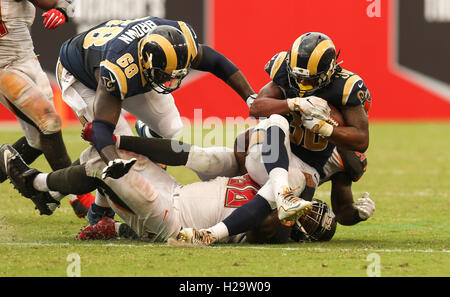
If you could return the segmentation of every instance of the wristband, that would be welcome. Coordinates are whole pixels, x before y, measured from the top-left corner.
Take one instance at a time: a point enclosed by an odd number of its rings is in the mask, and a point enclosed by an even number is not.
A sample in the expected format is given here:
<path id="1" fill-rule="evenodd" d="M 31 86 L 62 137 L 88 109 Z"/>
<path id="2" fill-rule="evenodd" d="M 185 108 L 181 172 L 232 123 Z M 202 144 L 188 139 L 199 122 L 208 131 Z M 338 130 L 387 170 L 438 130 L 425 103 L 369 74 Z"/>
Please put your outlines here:
<path id="1" fill-rule="evenodd" d="M 252 94 L 248 96 L 246 100 L 247 106 L 250 107 L 251 107 L 251 106 L 255 100 L 257 96 L 256 94 Z"/>
<path id="2" fill-rule="evenodd" d="M 115 129 L 115 125 L 109 122 L 101 120 L 94 120 L 92 123 L 92 131 L 93 137 L 92 135 L 94 146 L 99 153 L 106 147 L 110 145 L 115 145 L 114 139 L 113 137 L 113 133 Z"/>

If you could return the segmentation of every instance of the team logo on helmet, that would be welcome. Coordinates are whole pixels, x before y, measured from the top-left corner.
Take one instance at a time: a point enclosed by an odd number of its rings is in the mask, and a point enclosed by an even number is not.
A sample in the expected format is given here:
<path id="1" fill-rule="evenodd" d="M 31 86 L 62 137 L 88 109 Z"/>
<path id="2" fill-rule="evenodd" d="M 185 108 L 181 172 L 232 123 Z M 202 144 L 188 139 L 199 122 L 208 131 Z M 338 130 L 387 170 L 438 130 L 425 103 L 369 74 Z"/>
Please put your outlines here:
<path id="1" fill-rule="evenodd" d="M 290 77 L 289 82 L 293 87 L 299 89 L 300 96 L 310 95 L 319 89 L 324 87 L 330 83 L 332 75 L 334 74 L 337 66 L 336 60 L 337 58 L 335 46 L 329 37 L 324 34 L 316 32 L 311 32 L 302 35 L 296 39 L 286 57 L 288 72 Z"/>
<path id="2" fill-rule="evenodd" d="M 182 32 L 175 27 L 163 25 L 155 28 L 142 38 L 138 45 L 138 49 L 139 61 L 141 66 L 144 85 L 149 83 L 151 88 L 160 93 L 170 93 L 179 88 L 183 79 L 188 73 L 191 61 L 191 56 L 189 53 L 187 40 Z"/>

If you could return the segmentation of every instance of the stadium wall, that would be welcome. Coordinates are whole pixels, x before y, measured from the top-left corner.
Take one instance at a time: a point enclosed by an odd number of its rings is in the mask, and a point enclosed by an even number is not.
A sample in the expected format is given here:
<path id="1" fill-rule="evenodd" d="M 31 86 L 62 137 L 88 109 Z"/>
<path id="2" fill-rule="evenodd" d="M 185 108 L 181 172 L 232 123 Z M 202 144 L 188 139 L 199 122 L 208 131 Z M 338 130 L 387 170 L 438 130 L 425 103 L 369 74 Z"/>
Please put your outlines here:
<path id="1" fill-rule="evenodd" d="M 363 78 L 371 93 L 373 99 L 370 120 L 450 120 L 450 84 L 439 79 L 442 75 L 433 77 L 429 72 L 449 64 L 450 41 L 448 33 L 440 36 L 436 33 L 436 40 L 421 40 L 419 36 L 450 30 L 450 18 L 438 13 L 433 17 L 433 11 L 439 11 L 439 7 L 429 5 L 428 0 L 349 0 L 345 1 L 279 0 L 232 0 L 224 1 L 192 0 L 187 2 L 202 7 L 199 18 L 203 18 L 200 23 L 203 42 L 210 44 L 234 62 L 246 76 L 256 92 L 270 80 L 264 69 L 266 62 L 277 52 L 287 50 L 295 39 L 304 32 L 313 31 L 323 32 L 332 38 L 337 48 L 341 50 L 339 60 L 343 61 L 342 67 L 358 74 Z M 181 115 L 190 119 L 194 118 L 194 109 L 202 109 L 202 117 L 248 117 L 248 109 L 243 100 L 222 81 L 209 74 L 197 73 L 174 93 Z M 59 45 L 76 31 L 71 27 L 57 29 L 61 41 L 51 43 L 52 50 L 46 50 L 46 39 L 56 37 L 36 27 L 41 25 L 41 18 L 38 11 L 33 31 L 35 47 L 42 63 L 48 72 L 52 73 Z M 62 102 L 57 102 L 58 111 L 67 121 L 76 119 L 72 112 Z M 2 121 L 15 119 L 10 112 L 2 107 L 0 117 Z M 421 61 L 429 67 L 422 73 L 420 65 L 409 66 L 405 61 Z M 406 29 L 421 30 L 422 22 L 424 26 L 433 25 L 416 36 Z M 440 58 L 432 54 L 442 47 L 447 54 Z M 171 18 L 185 19 L 182 12 L 170 14 Z M 55 99 L 60 100 L 57 87 L 55 87 Z M 166 0 L 166 5 L 177 3 Z"/>

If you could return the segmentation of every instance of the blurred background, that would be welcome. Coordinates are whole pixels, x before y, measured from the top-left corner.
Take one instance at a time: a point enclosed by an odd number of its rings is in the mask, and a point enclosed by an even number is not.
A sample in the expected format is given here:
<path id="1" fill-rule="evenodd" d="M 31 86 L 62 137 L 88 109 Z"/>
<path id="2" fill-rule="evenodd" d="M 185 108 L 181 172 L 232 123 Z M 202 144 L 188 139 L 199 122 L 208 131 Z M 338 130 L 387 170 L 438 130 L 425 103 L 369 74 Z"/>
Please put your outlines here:
<path id="1" fill-rule="evenodd" d="M 289 49 L 294 40 L 303 33 L 311 31 L 320 31 L 331 37 L 337 48 L 341 50 L 339 60 L 343 61 L 342 67 L 358 74 L 363 78 L 372 95 L 372 108 L 369 115 L 371 121 L 400 120 L 440 121 L 450 119 L 450 0 L 348 0 L 344 1 L 326 0 L 319 1 L 307 0 L 231 0 L 225 1 L 203 0 L 76 0 L 76 14 L 69 23 L 54 30 L 44 30 L 42 12 L 38 8 L 32 31 L 35 48 L 41 63 L 53 81 L 54 70 L 61 44 L 75 34 L 109 19 L 130 19 L 150 15 L 187 22 L 193 26 L 202 42 L 210 45 L 234 62 L 246 76 L 256 92 L 270 80 L 264 69 L 264 64 L 276 53 Z M 201 108 L 203 117 L 248 117 L 248 107 L 225 83 L 209 74 L 198 73 L 189 76 L 181 88 L 173 94 L 182 117 L 193 118 L 195 108 Z M 61 101 L 58 88 L 54 85 L 55 104 L 65 123 L 77 120 L 71 110 Z M 14 116 L 1 106 L 0 121 L 14 121 Z"/>

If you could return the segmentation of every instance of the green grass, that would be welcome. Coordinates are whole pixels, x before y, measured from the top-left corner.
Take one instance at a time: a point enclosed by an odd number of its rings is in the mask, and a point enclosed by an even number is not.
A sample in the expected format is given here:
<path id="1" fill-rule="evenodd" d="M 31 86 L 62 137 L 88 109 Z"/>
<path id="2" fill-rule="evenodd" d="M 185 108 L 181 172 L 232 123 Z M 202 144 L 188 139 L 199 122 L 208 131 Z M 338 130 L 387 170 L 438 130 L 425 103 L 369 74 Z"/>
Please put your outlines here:
<path id="1" fill-rule="evenodd" d="M 372 262 L 366 260 L 369 254 L 374 253 L 380 255 L 380 276 L 450 276 L 450 161 L 449 140 L 450 122 L 438 123 L 373 123 L 370 128 L 371 140 L 368 156 L 368 170 L 364 176 L 353 188 L 356 197 L 368 190 L 377 207 L 374 217 L 367 221 L 351 227 L 339 226 L 333 241 L 325 243 L 292 243 L 281 245 L 220 245 L 199 249 L 176 249 L 166 245 L 116 240 L 104 242 L 76 242 L 74 237 L 86 221 L 75 216 L 66 198 L 62 205 L 51 217 L 39 216 L 33 208 L 32 202 L 19 196 L 7 181 L 0 186 L 0 276 L 65 276 L 68 265 L 67 256 L 72 253 L 80 255 L 81 276 L 323 276 L 366 276 Z M 79 125 L 64 129 L 64 138 L 70 154 L 74 160 L 87 145 L 79 137 Z M 169 171 L 183 184 L 198 180 L 188 169 L 170 167 Z M 5 127 L 0 134 L 0 143 L 12 143 L 23 134 L 15 127 Z M 317 198 L 329 201 L 329 185 L 325 184 L 317 192 Z M 49 167 L 41 156 L 32 166 L 48 172 Z"/>

